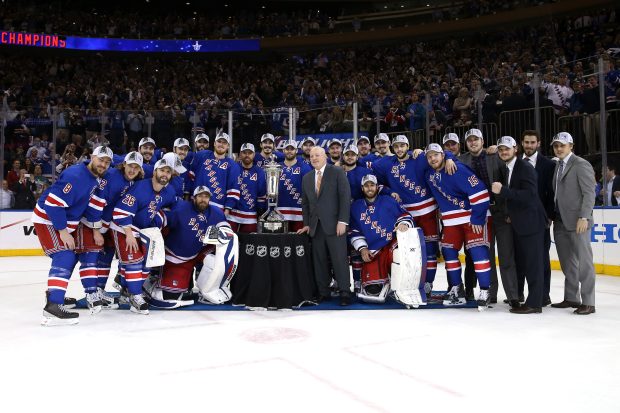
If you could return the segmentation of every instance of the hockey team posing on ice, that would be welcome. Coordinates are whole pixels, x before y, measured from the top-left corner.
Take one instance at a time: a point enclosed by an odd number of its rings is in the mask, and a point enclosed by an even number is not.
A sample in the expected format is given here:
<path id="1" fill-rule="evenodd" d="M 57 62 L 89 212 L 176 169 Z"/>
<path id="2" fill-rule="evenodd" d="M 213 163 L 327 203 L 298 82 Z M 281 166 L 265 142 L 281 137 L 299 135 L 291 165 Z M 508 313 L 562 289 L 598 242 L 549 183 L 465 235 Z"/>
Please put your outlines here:
<path id="1" fill-rule="evenodd" d="M 316 142 L 311 136 L 300 141 L 286 141 L 282 152 L 275 151 L 275 137 L 267 133 L 261 137 L 259 153 L 251 143 L 242 144 L 237 161 L 228 156 L 230 138 L 225 132 L 216 136 L 210 151 L 208 135 L 200 133 L 195 138 L 195 152 L 190 151 L 190 142 L 182 138 L 175 140 L 173 151 L 162 156 L 152 138 L 142 139 L 136 152 L 116 156 L 108 147 L 96 147 L 89 161 L 68 168 L 40 198 L 33 212 L 32 220 L 44 251 L 51 259 L 42 325 L 76 324 L 79 314 L 68 310 L 77 304 L 65 295 L 69 280 L 78 261 L 80 278 L 91 315 L 126 302 L 135 314 L 148 314 L 149 306 L 173 308 L 194 303 L 191 286 L 198 287 L 198 301 L 214 304 L 222 304 L 231 298 L 229 284 L 237 263 L 238 243 L 235 232 L 256 232 L 258 218 L 266 207 L 266 181 L 262 166 L 269 162 L 277 162 L 283 166 L 279 186 L 278 211 L 287 219 L 289 231 L 304 232 L 302 177 L 313 169 L 311 154 Z M 337 138 L 327 143 L 326 162 L 344 169 L 350 187 L 351 201 L 348 229 L 349 260 L 353 270 L 354 289 L 360 299 L 369 302 L 383 302 L 390 292 L 399 301 L 410 307 L 425 305 L 430 298 L 440 250 L 445 261 L 449 290 L 441 300 L 445 306 L 466 304 L 466 292 L 462 282 L 459 252 L 463 246 L 471 261 L 480 289 L 476 302 L 480 311 L 496 298 L 497 291 L 494 258 L 490 251 L 492 193 L 488 184 L 448 149 L 459 138 L 450 134 L 444 137 L 444 146 L 431 144 L 424 150 L 410 150 L 408 138 L 400 134 L 391 141 L 385 133 L 374 137 L 375 152 L 371 152 L 370 139 L 362 135 L 353 146 L 344 147 Z M 113 297 L 105 289 L 115 255 L 119 261 L 114 285 L 120 289 L 120 298 Z M 516 142 L 511 137 L 503 137 L 496 147 L 516 149 Z M 464 136 L 482 139 L 481 131 L 473 128 Z"/>

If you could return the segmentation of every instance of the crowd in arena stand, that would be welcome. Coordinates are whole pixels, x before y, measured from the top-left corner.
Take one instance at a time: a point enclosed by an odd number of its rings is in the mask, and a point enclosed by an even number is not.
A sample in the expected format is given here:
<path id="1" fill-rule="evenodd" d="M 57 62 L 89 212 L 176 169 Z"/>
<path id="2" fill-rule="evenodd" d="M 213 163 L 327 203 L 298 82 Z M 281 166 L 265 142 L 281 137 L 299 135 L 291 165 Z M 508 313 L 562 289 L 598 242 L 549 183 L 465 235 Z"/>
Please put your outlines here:
<path id="1" fill-rule="evenodd" d="M 146 57 L 114 58 L 98 56 L 75 58 L 36 57 L 5 54 L 0 61 L 0 90 L 4 92 L 1 109 L 7 113 L 3 191 L 13 191 L 15 206 L 30 205 L 48 184 L 50 177 L 86 157 L 98 145 L 108 142 L 115 152 L 124 153 L 136 148 L 138 140 L 150 133 L 160 147 L 171 149 L 172 141 L 178 137 L 191 138 L 197 125 L 211 136 L 228 127 L 227 110 L 234 111 L 235 152 L 243 140 L 253 142 L 264 133 L 288 134 L 288 106 L 298 108 L 297 134 L 351 132 L 353 123 L 352 101 L 359 102 L 358 124 L 360 133 L 374 137 L 378 120 L 382 132 L 408 132 L 426 129 L 427 110 L 433 142 L 438 141 L 448 127 L 468 127 L 477 125 L 478 99 L 482 99 L 482 123 L 496 123 L 502 111 L 530 108 L 535 103 L 531 76 L 537 72 L 541 76 L 540 106 L 552 106 L 556 116 L 594 115 L 599 111 L 597 68 L 598 57 L 603 56 L 606 66 L 605 81 L 606 109 L 617 109 L 620 95 L 620 63 L 613 49 L 620 44 L 620 32 L 615 24 L 615 12 L 608 12 L 599 18 L 574 17 L 500 33 L 487 33 L 467 38 L 348 49 L 302 55 L 271 61 L 211 60 L 204 61 Z M 51 115 L 56 112 L 58 119 L 54 149 Z M 586 141 L 577 151 L 594 153 L 598 148 L 585 148 Z M 377 104 L 381 108 L 378 116 L 374 111 Z M 485 95 L 476 95 L 480 86 Z"/>
<path id="2" fill-rule="evenodd" d="M 200 6 L 192 7 L 178 6 L 174 13 L 169 13 L 171 5 L 159 6 L 154 4 L 146 10 L 141 3 L 134 12 L 131 5 L 122 9 L 101 8 L 88 2 L 56 1 L 42 6 L 40 2 L 6 2 L 0 6 L 0 22 L 2 30 L 11 31 L 40 32 L 51 34 L 73 35 L 94 37 L 155 38 L 243 38 L 252 37 L 299 36 L 374 28 L 379 24 L 355 19 L 348 25 L 337 25 L 336 15 L 344 12 L 321 11 L 316 8 L 291 11 L 283 10 L 280 4 L 269 8 L 248 9 L 250 5 L 244 4 L 243 10 L 234 10 L 233 4 L 223 10 L 220 4 L 218 10 L 200 10 Z M 496 0 L 458 1 L 444 8 L 434 8 L 430 16 L 425 14 L 420 17 L 437 21 L 455 20 L 548 3 L 550 0 L 528 0 L 517 2 L 508 2 Z M 366 12 L 374 11 L 369 8 Z"/>

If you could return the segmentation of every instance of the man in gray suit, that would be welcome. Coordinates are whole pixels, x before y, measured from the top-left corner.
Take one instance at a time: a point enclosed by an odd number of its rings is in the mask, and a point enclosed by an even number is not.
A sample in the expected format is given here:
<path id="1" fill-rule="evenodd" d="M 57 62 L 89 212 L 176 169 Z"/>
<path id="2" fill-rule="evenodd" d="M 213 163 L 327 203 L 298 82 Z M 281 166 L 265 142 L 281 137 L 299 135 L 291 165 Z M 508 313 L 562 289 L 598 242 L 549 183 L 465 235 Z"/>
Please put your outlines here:
<path id="1" fill-rule="evenodd" d="M 574 313 L 584 315 L 595 313 L 595 275 L 591 245 L 591 231 L 593 223 L 592 215 L 595 198 L 595 176 L 594 171 L 590 163 L 572 152 L 573 144 L 573 138 L 569 133 L 561 132 L 552 139 L 552 145 L 555 155 L 559 160 L 555 169 L 553 183 L 555 190 L 555 218 L 553 224 L 553 230 L 556 247 L 562 270 L 565 275 L 565 282 L 564 301 L 550 305 L 556 308 L 576 308 Z"/>
<path id="2" fill-rule="evenodd" d="M 327 158 L 324 150 L 317 146 L 310 151 L 310 163 L 314 169 L 302 178 L 302 206 L 304 227 L 298 233 L 308 232 L 312 240 L 312 250 L 315 278 L 319 294 L 318 302 L 329 299 L 330 295 L 330 283 L 331 279 L 328 261 L 329 254 L 340 293 L 340 305 L 345 306 L 351 304 L 350 277 L 347 255 L 347 230 L 350 214 L 351 195 L 350 186 L 345 173 L 341 168 L 327 164 Z"/>
<path id="3" fill-rule="evenodd" d="M 473 128 L 465 132 L 464 141 L 468 151 L 458 157 L 460 161 L 471 168 L 479 179 L 484 182 L 491 196 L 489 209 L 492 216 L 492 233 L 490 237 L 491 283 L 489 290 L 489 303 L 497 303 L 498 281 L 495 257 L 495 243 L 497 239 L 500 270 L 502 274 L 502 278 L 517 279 L 512 230 L 510 224 L 506 222 L 507 214 L 505 201 L 491 193 L 491 183 L 496 182 L 505 182 L 507 175 L 507 169 L 496 153 L 488 154 L 484 147 L 484 140 L 481 130 Z M 467 254 L 466 257 L 465 284 L 467 295 L 472 298 L 476 277 L 471 259 Z M 506 290 L 507 297 L 512 306 L 519 303 L 518 297 L 510 290 Z"/>

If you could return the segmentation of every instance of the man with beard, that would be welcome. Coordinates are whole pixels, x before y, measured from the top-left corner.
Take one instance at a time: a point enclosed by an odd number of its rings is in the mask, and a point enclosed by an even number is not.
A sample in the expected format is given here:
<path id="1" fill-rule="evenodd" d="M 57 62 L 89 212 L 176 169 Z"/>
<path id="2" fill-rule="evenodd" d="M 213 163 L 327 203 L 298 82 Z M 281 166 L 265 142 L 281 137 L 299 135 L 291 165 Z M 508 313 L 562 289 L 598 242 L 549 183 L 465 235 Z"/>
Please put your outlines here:
<path id="1" fill-rule="evenodd" d="M 65 293 L 73 270 L 81 254 L 100 249 L 103 244 L 103 238 L 99 230 L 102 222 L 79 223 L 85 216 L 94 192 L 99 184 L 99 179 L 104 176 L 113 159 L 113 152 L 107 147 L 98 147 L 92 153 L 90 163 L 86 162 L 67 168 L 53 185 L 41 195 L 33 212 L 32 219 L 37 236 L 46 255 L 53 259 L 48 277 L 48 287 L 46 293 L 46 304 L 43 310 L 42 325 L 78 324 L 78 314 L 67 310 L 65 306 Z M 93 314 L 101 310 L 102 303 L 97 292 L 95 277 L 80 277 L 87 294 L 87 302 Z"/>
<path id="2" fill-rule="evenodd" d="M 140 140 L 138 146 L 138 151 L 143 158 L 143 165 L 144 177 L 148 179 L 152 177 L 153 173 L 153 167 L 157 161 L 159 159 L 163 156 L 160 150 L 156 148 L 156 144 L 154 140 L 149 137 L 145 137 Z M 124 162 L 125 155 L 120 155 L 114 155 L 113 165 L 118 165 Z"/>
<path id="3" fill-rule="evenodd" d="M 304 175 L 312 170 L 311 166 L 297 159 L 297 142 L 294 140 L 290 140 L 285 143 L 284 150 L 285 159 L 282 164 L 282 171 L 280 177 L 277 210 L 284 218 L 288 223 L 288 231 L 295 232 L 303 227 L 302 202 L 302 179 Z"/>
<path id="4" fill-rule="evenodd" d="M 343 148 L 341 140 L 337 139 L 331 139 L 328 144 L 328 153 L 327 162 L 332 165 L 341 166 L 342 158 L 342 150 Z"/>
<path id="5" fill-rule="evenodd" d="M 393 262 L 394 251 L 398 248 L 395 231 L 406 231 L 414 225 L 411 217 L 395 199 L 385 195 L 379 195 L 378 191 L 377 178 L 370 173 L 362 178 L 362 184 L 363 198 L 354 201 L 351 206 L 350 228 L 350 243 L 354 250 L 358 252 L 363 261 L 361 287 L 358 295 L 361 299 L 376 302 L 384 302 L 389 290 L 388 276 Z"/>
<path id="6" fill-rule="evenodd" d="M 193 301 L 183 300 L 183 294 L 188 292 L 195 267 L 205 261 L 206 257 L 215 253 L 214 245 L 205 245 L 203 241 L 210 227 L 220 228 L 225 227 L 231 229 L 221 209 L 209 205 L 211 194 L 207 186 L 199 186 L 193 191 L 193 201 L 178 201 L 166 214 L 166 224 L 167 231 L 164 238 L 165 242 L 166 260 L 156 281 L 149 280 L 145 285 L 146 298 L 150 305 L 160 308 L 170 309 L 193 303 Z"/>
<path id="7" fill-rule="evenodd" d="M 374 137 L 374 141 L 376 152 L 370 154 L 365 156 L 366 157 L 361 157 L 360 162 L 369 169 L 373 169 L 373 164 L 380 159 L 385 157 L 389 157 L 393 155 L 390 151 L 390 140 L 387 134 L 383 133 L 380 133 Z"/>
<path id="8" fill-rule="evenodd" d="M 239 163 L 241 167 L 241 172 L 239 178 L 240 199 L 234 208 L 232 208 L 228 218 L 232 229 L 238 233 L 246 233 L 257 232 L 257 222 L 260 215 L 266 208 L 266 180 L 264 170 L 254 164 L 255 149 L 252 143 L 246 143 L 241 146 L 239 154 Z"/>
<path id="9" fill-rule="evenodd" d="M 282 162 L 284 159 L 284 153 L 274 150 L 275 146 L 275 139 L 273 135 L 269 133 L 266 133 L 261 136 L 260 145 L 262 151 L 255 155 L 254 163 L 259 167 L 263 167 L 265 163 L 272 162 Z"/>
<path id="10" fill-rule="evenodd" d="M 100 215 L 99 219 L 88 219 L 92 221 L 102 220 L 102 226 L 100 231 L 104 236 L 104 243 L 103 248 L 99 253 L 96 261 L 97 275 L 97 289 L 102 299 L 104 309 L 112 309 L 118 307 L 116 300 L 105 291 L 111 265 L 115 252 L 115 248 L 112 233 L 109 228 L 113 215 L 113 211 L 120 198 L 138 181 L 145 175 L 142 169 L 143 158 L 138 152 L 134 151 L 126 155 L 123 163 L 116 168 L 109 169 L 101 181 L 93 197 L 90 208 L 93 213 Z M 118 273 L 119 280 L 114 280 L 120 285 L 120 273 Z"/>
<path id="11" fill-rule="evenodd" d="M 444 305 L 457 305 L 466 303 L 465 295 L 461 278 L 461 266 L 458 255 L 462 245 L 468 250 L 472 259 L 480 287 L 480 293 L 477 300 L 478 310 L 483 311 L 488 307 L 489 295 L 489 289 L 491 282 L 491 264 L 489 258 L 489 247 L 488 234 L 490 229 L 487 219 L 489 204 L 489 194 L 485 186 L 467 166 L 457 163 L 457 170 L 451 175 L 447 173 L 444 151 L 439 144 L 431 143 L 426 150 L 426 159 L 433 170 L 424 173 L 426 180 L 440 210 L 443 227 L 441 243 L 450 289 L 444 301 Z"/>
<path id="12" fill-rule="evenodd" d="M 394 138 L 393 147 L 396 156 L 384 158 L 374 163 L 373 167 L 379 183 L 388 187 L 400 197 L 404 207 L 412 216 L 416 226 L 422 229 L 425 237 L 427 266 L 426 283 L 425 287 L 427 294 L 431 293 L 436 273 L 439 235 L 439 228 L 437 216 L 437 204 L 429 189 L 424 175 L 429 169 L 428 163 L 421 157 L 409 155 L 409 143 L 407 137 L 403 135 L 398 135 Z M 454 162 L 448 158 L 447 162 L 449 171 L 453 172 Z"/>
<path id="13" fill-rule="evenodd" d="M 302 152 L 301 156 L 301 160 L 309 165 L 310 165 L 310 151 L 316 144 L 316 140 L 309 136 L 303 139 L 301 145 Z"/>
<path id="14" fill-rule="evenodd" d="M 209 150 L 204 150 L 196 154 L 190 170 L 190 177 L 193 177 L 193 188 L 200 186 L 207 186 L 211 193 L 210 204 L 223 210 L 228 218 L 231 209 L 236 206 L 240 195 L 238 178 L 240 174 L 240 166 L 232 159 L 227 156 L 230 143 L 230 138 L 228 134 L 224 133 L 220 133 L 215 139 L 214 146 L 214 153 Z"/>
<path id="15" fill-rule="evenodd" d="M 143 229 L 156 227 L 160 229 L 165 225 L 166 219 L 163 208 L 170 207 L 177 201 L 174 191 L 169 185 L 175 166 L 169 159 L 161 159 L 155 164 L 153 178 L 142 180 L 133 185 L 123 197 L 116 203 L 113 213 L 113 219 L 110 227 L 112 231 L 117 255 L 120 262 L 120 271 L 121 299 L 128 299 L 131 311 L 138 314 L 149 314 L 148 306 L 142 295 L 142 286 L 151 269 L 145 266 L 145 249 L 139 231 Z"/>
<path id="16" fill-rule="evenodd" d="M 537 173 L 537 182 L 538 196 L 545 210 L 547 221 L 544 236 L 543 263 L 544 275 L 543 302 L 543 306 L 551 305 L 550 292 L 550 288 L 551 272 L 549 250 L 551 245 L 550 228 L 555 216 L 554 191 L 552 183 L 555 169 L 555 162 L 549 159 L 539 152 L 540 144 L 540 137 L 537 131 L 533 130 L 527 130 L 522 133 L 523 160 L 531 164 L 535 169 Z M 525 280 L 520 273 L 518 274 L 519 300 L 524 297 L 524 284 Z"/>
<path id="17" fill-rule="evenodd" d="M 184 159 L 183 158 L 184 165 L 188 170 L 193 160 L 195 153 L 203 150 L 207 150 L 209 147 L 209 136 L 204 133 L 198 133 L 194 139 L 194 151 L 189 151 Z"/>
<path id="18" fill-rule="evenodd" d="M 359 135 L 357 142 L 358 156 L 359 158 L 363 158 L 370 154 L 371 152 L 371 144 L 369 139 L 367 136 L 361 135 L 360 137 Z M 361 167 L 362 166 L 367 166 L 365 165 L 360 162 Z"/>
<path id="19" fill-rule="evenodd" d="M 166 160 L 172 165 L 174 165 L 172 177 L 170 181 L 170 187 L 173 189 L 177 199 L 184 199 L 189 197 L 189 189 L 191 182 L 189 178 L 189 174 L 176 152 L 176 147 L 174 152 L 168 152 L 161 158 Z"/>
<path id="20" fill-rule="evenodd" d="M 498 143 L 498 151 L 500 159 L 505 163 L 508 169 L 508 175 L 505 182 L 492 182 L 492 191 L 499 197 L 506 199 L 507 213 L 507 221 L 512 227 L 514 251 L 517 272 L 527 278 L 528 288 L 528 297 L 523 307 L 517 302 L 511 301 L 511 312 L 519 314 L 539 313 L 542 311 L 544 278 L 543 273 L 543 256 L 544 234 L 547 222 L 546 216 L 538 195 L 536 171 L 527 162 L 517 157 L 517 143 L 511 136 L 503 136 Z M 502 271 L 502 282 L 508 298 L 514 300 L 517 296 L 517 278 L 506 279 Z"/>

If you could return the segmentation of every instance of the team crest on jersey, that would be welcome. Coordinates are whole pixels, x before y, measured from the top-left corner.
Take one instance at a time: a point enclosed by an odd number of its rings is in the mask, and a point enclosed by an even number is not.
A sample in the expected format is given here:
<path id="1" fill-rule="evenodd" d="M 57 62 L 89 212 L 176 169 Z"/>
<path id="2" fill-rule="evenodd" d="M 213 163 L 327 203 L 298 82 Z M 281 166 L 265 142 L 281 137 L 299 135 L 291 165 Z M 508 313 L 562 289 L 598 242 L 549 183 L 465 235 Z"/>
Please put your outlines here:
<path id="1" fill-rule="evenodd" d="M 296 247 L 296 254 L 299 258 L 300 257 L 304 256 L 305 252 L 304 246 L 303 245 L 299 245 L 297 246 Z"/>
<path id="2" fill-rule="evenodd" d="M 255 248 L 253 244 L 247 244 L 245 250 L 246 254 L 251 256 L 254 255 Z"/>
<path id="3" fill-rule="evenodd" d="M 469 182 L 472 187 L 473 187 L 477 186 L 479 182 L 477 177 L 475 175 L 471 175 L 468 179 Z"/>
<path id="4" fill-rule="evenodd" d="M 291 255 L 291 247 L 289 246 L 285 246 L 284 249 L 284 257 L 289 258 Z"/>
<path id="5" fill-rule="evenodd" d="M 72 187 L 72 184 L 71 183 L 67 183 L 63 189 L 63 193 L 67 194 L 71 191 Z"/>
<path id="6" fill-rule="evenodd" d="M 256 253 L 258 257 L 265 257 L 267 253 L 267 247 L 264 245 L 259 245 L 256 250 Z"/>
<path id="7" fill-rule="evenodd" d="M 270 247 L 270 255 L 272 258 L 276 258 L 279 257 L 280 253 L 280 248 L 278 247 Z"/>

